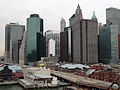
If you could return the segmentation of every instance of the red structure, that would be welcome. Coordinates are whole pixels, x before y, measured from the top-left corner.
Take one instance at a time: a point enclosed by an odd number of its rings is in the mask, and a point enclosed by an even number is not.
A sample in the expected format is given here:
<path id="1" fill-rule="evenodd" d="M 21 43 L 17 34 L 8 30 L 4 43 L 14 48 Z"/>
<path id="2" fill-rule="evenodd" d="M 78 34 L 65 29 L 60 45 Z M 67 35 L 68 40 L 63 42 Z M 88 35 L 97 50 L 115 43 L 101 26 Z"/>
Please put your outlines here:
<path id="1" fill-rule="evenodd" d="M 0 72 L 0 79 L 9 80 L 11 79 L 12 74 L 12 70 L 9 69 L 8 66 L 5 66 Z"/>
<path id="2" fill-rule="evenodd" d="M 12 73 L 12 77 L 13 79 L 16 78 L 23 78 L 23 73 L 22 72 L 20 73 Z"/>
<path id="3" fill-rule="evenodd" d="M 103 66 L 96 66 L 98 65 L 94 66 L 96 65 L 92 66 L 92 69 L 99 70 L 103 70 L 102 67 Z"/>
<path id="4" fill-rule="evenodd" d="M 119 54 L 119 60 L 120 58 L 120 33 L 118 36 L 118 42 Z"/>

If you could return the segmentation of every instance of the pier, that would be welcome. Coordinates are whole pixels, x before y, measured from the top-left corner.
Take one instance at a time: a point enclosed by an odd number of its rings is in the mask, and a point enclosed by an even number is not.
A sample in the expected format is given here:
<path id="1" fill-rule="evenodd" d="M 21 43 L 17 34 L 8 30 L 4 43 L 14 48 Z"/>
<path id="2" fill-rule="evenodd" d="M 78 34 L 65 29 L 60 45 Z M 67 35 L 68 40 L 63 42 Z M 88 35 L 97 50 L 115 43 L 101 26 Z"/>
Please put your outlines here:
<path id="1" fill-rule="evenodd" d="M 5 82 L 0 82 L 0 86 L 3 85 L 11 85 L 18 84 L 18 82 L 16 81 L 3 81 Z"/>
<path id="2" fill-rule="evenodd" d="M 112 83 L 104 81 L 100 81 L 100 80 L 93 79 L 86 77 L 79 76 L 77 75 L 72 74 L 74 73 L 69 73 L 57 71 L 52 71 L 54 70 L 51 71 L 52 75 L 53 75 L 61 79 L 62 80 L 64 80 L 70 82 L 72 84 L 76 84 L 78 86 L 84 86 L 88 88 L 104 89 L 108 89 L 108 88 Z M 112 90 L 117 90 L 118 89 L 118 85 L 114 85 L 112 88 L 114 89 Z"/>

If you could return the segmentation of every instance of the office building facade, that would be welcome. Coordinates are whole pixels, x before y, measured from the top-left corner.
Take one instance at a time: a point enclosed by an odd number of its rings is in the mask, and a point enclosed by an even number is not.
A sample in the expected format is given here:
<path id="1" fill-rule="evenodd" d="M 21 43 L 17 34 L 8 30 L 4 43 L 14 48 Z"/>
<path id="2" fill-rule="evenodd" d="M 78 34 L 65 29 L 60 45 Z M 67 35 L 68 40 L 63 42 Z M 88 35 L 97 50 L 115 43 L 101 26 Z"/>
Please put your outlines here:
<path id="1" fill-rule="evenodd" d="M 67 31 L 63 31 L 65 32 L 60 32 L 60 62 L 68 62 L 68 50 L 67 39 L 68 41 L 67 36 Z"/>
<path id="2" fill-rule="evenodd" d="M 14 40 L 13 51 L 13 57 L 12 61 L 17 64 L 19 64 L 19 52 L 22 40 L 16 40 L 15 42 Z"/>
<path id="3" fill-rule="evenodd" d="M 119 55 L 118 42 L 118 26 L 116 25 L 106 25 L 100 28 L 99 43 L 99 62 L 101 63 L 108 64 L 112 63 L 116 64 L 117 63 L 119 59 Z"/>
<path id="4" fill-rule="evenodd" d="M 64 32 L 61 32 L 60 35 L 60 61 L 63 62 L 70 62 L 71 64 L 72 60 L 72 27 L 65 27 L 64 30 Z"/>
<path id="5" fill-rule="evenodd" d="M 114 25 L 118 25 L 118 34 L 120 34 L 120 9 L 114 8 L 107 8 L 106 11 L 106 24 L 108 24 L 112 25 L 110 24 Z"/>
<path id="6" fill-rule="evenodd" d="M 25 55 L 26 51 L 25 53 L 26 47 L 26 32 L 25 30 L 23 37 L 20 48 L 19 53 L 19 63 L 20 65 L 24 65 L 26 63 L 25 59 L 26 61 L 25 57 L 27 57 Z"/>
<path id="7" fill-rule="evenodd" d="M 49 51 L 48 53 L 49 47 L 48 49 L 49 43 L 49 39 L 51 39 L 55 40 L 55 57 L 60 57 L 60 33 L 52 30 L 49 30 L 45 32 L 46 40 L 46 54 L 47 58 L 49 55 Z"/>
<path id="8" fill-rule="evenodd" d="M 75 63 L 79 63 L 88 64 L 97 63 L 98 61 L 98 48 L 97 33 L 97 21 L 93 20 L 80 20 L 80 22 L 79 22 L 75 24 L 74 23 L 73 30 L 73 62 Z"/>
<path id="9" fill-rule="evenodd" d="M 44 43 L 45 44 L 44 40 L 43 31 L 43 19 L 40 18 L 38 14 L 31 14 L 29 19 L 28 17 L 27 20 L 27 24 L 26 39 L 26 64 L 31 65 L 33 65 L 35 61 L 41 60 L 42 59 L 40 58 L 45 56 L 45 47 Z"/>
<path id="10" fill-rule="evenodd" d="M 17 23 L 9 23 L 11 24 L 7 24 L 5 27 L 5 58 L 6 62 L 17 63 L 18 59 L 17 62 L 15 58 L 14 60 L 14 57 L 19 58 L 17 57 L 19 53 L 16 53 L 17 56 L 15 56 L 14 51 L 15 51 L 14 47 L 16 47 L 15 44 L 16 46 L 15 42 L 21 41 L 23 37 L 23 34 L 25 30 L 25 26 L 24 25 L 20 25 Z M 19 47 L 17 47 L 18 49 L 19 51 Z"/>
<path id="11" fill-rule="evenodd" d="M 110 7 L 112 8 L 107 8 L 106 11 L 106 23 L 110 25 L 118 25 L 118 37 L 119 43 L 118 41 L 119 51 L 119 60 L 120 58 L 120 36 L 119 38 L 120 34 L 120 9 L 114 8 Z"/>
<path id="12" fill-rule="evenodd" d="M 97 18 L 93 15 L 92 19 L 88 20 L 89 19 L 83 19 L 81 10 L 79 4 L 76 11 L 75 19 L 75 23 L 72 27 L 72 32 L 73 48 L 73 63 L 77 63 L 90 64 L 97 63 L 98 61 L 98 48 L 97 33 Z"/>
<path id="13" fill-rule="evenodd" d="M 75 21 L 75 14 L 74 14 L 70 17 L 69 21 L 69 25 L 72 26 L 74 25 Z"/>

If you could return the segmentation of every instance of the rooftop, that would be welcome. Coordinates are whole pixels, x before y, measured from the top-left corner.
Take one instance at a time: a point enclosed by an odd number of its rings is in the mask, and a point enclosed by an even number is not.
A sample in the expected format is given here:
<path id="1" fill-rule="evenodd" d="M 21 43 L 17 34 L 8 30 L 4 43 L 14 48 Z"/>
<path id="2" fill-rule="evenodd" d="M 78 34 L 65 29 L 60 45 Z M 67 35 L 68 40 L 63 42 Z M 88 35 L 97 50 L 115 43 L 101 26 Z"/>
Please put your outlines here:
<path id="1" fill-rule="evenodd" d="M 73 69 L 77 68 L 81 69 L 86 68 L 91 68 L 89 66 L 81 64 L 63 64 L 65 65 L 61 65 L 61 68 Z"/>
<path id="2" fill-rule="evenodd" d="M 32 14 L 31 13 L 30 18 L 37 17 L 39 18 L 39 14 Z"/>
<path id="3" fill-rule="evenodd" d="M 37 79 L 46 78 L 52 78 L 52 76 L 41 74 L 27 74 L 27 76 L 33 79 Z"/>

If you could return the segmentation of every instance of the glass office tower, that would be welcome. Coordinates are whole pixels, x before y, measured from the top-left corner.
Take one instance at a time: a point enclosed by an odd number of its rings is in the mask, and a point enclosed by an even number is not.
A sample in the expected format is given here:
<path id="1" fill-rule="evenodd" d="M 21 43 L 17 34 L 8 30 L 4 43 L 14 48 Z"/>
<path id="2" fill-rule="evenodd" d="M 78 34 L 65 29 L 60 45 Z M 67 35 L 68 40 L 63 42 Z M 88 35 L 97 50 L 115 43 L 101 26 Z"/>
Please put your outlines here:
<path id="1" fill-rule="evenodd" d="M 104 26 L 100 28 L 99 43 L 99 62 L 101 63 L 108 64 L 112 63 L 116 64 L 118 62 L 119 58 L 118 42 L 118 25 L 104 25 Z"/>
<path id="2" fill-rule="evenodd" d="M 40 18 L 38 14 L 31 14 L 29 19 L 28 17 L 27 20 L 27 24 L 26 39 L 26 64 L 31 65 L 33 65 L 35 61 L 37 61 L 41 59 L 42 56 L 43 58 L 44 54 L 44 43 L 43 28 L 43 19 Z"/>

